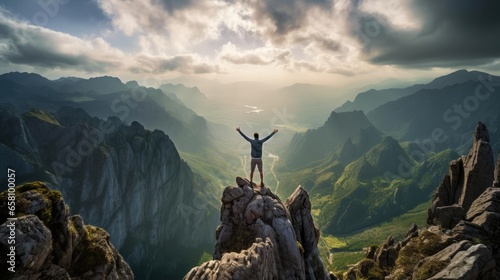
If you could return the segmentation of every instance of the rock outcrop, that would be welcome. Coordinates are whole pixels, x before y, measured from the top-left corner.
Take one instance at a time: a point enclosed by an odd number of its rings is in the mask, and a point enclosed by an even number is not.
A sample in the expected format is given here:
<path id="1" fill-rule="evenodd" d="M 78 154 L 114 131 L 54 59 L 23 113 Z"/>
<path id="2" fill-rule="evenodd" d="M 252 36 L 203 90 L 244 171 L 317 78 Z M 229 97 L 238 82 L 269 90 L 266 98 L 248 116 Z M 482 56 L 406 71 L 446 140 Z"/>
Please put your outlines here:
<path id="1" fill-rule="evenodd" d="M 495 164 L 494 166 L 493 152 L 489 143 L 490 139 L 488 131 L 486 127 L 483 123 L 478 123 L 474 133 L 473 144 L 468 155 L 451 162 L 448 175 L 445 175 L 442 181 L 434 195 L 432 205 L 429 209 L 427 221 L 428 224 L 440 224 L 449 228 L 453 228 L 463 217 L 464 213 L 468 211 L 473 201 L 479 197 L 487 188 L 493 185 Z M 453 206 L 444 210 L 443 207 Z"/>
<path id="2" fill-rule="evenodd" d="M 69 216 L 69 207 L 65 204 L 60 192 L 51 190 L 41 182 L 33 182 L 16 187 L 16 206 L 17 221 L 15 221 L 15 254 L 16 262 L 15 273 L 7 271 L 7 262 L 5 253 L 0 256 L 2 274 L 9 279 L 21 280 L 26 279 L 134 279 L 134 275 L 129 266 L 111 243 L 109 234 L 100 228 L 84 224 L 80 216 Z M 0 247 L 2 252 L 8 252 L 12 244 L 8 244 L 8 237 L 12 229 L 7 218 L 7 191 L 0 193 Z"/>
<path id="3" fill-rule="evenodd" d="M 470 280 L 477 279 L 500 279 L 500 189 L 493 183 L 493 157 L 488 143 L 489 137 L 486 128 L 480 123 L 476 129 L 473 146 L 468 156 L 461 158 L 450 163 L 449 174 L 445 176 L 437 189 L 428 212 L 428 228 L 417 229 L 415 225 L 408 233 L 404 241 L 396 243 L 391 236 L 379 247 L 375 253 L 371 252 L 369 258 L 351 267 L 344 275 L 344 279 L 356 279 L 355 277 L 370 279 L 462 279 Z"/>
<path id="4" fill-rule="evenodd" d="M 236 180 L 237 186 L 230 186 L 225 189 L 222 196 L 221 219 L 221 224 L 217 229 L 215 251 L 212 260 L 192 269 L 183 279 L 189 280 L 196 279 L 311 279 L 332 279 L 320 258 L 317 246 L 319 234 L 310 212 L 311 207 L 307 192 L 299 186 L 283 205 L 280 199 L 265 186 L 251 186 L 248 180 L 238 177 Z"/>

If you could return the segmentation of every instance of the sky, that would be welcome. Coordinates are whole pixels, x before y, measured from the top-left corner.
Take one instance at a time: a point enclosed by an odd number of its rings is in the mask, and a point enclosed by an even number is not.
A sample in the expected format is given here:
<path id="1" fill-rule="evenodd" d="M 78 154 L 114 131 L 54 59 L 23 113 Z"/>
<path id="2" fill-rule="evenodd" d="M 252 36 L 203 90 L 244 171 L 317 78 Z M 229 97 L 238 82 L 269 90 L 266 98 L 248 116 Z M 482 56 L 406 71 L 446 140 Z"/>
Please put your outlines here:
<path id="1" fill-rule="evenodd" d="M 50 78 L 65 76 L 92 77 L 106 75 L 116 76 L 125 81 L 136 80 L 143 84 L 152 84 L 178 77 L 190 77 L 224 82 L 253 81 L 281 85 L 297 83 L 312 83 L 343 87 L 430 79 L 460 69 L 480 70 L 495 74 L 500 73 L 500 7 L 499 0 L 244 0 L 32 0 L 1 0 L 0 5 L 0 73 L 15 71 L 35 72 Z"/>

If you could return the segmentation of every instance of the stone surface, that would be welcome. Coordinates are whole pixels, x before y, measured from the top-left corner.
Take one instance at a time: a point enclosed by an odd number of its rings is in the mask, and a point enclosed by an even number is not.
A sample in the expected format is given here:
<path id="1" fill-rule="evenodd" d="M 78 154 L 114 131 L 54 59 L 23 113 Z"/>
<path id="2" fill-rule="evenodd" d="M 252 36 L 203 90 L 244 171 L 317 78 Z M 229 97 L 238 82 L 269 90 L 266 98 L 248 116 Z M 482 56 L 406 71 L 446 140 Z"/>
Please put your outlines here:
<path id="1" fill-rule="evenodd" d="M 23 269 L 36 272 L 40 270 L 42 266 L 51 252 L 51 246 L 52 234 L 44 225 L 36 215 L 29 215 L 18 218 L 15 223 L 16 258 L 18 261 L 19 270 Z M 9 247 L 8 238 L 10 231 L 9 227 L 12 222 L 7 221 L 0 226 L 0 242 L 5 251 L 2 252 L 7 252 Z"/>
<path id="2" fill-rule="evenodd" d="M 255 279 L 272 280 L 278 278 L 278 272 L 275 261 L 273 244 L 269 238 L 264 242 L 259 238 L 251 247 L 238 253 L 234 252 L 224 254 L 221 260 L 214 260 L 206 262 L 200 266 L 192 269 L 184 278 L 186 280 L 192 280 L 203 279 L 210 280 L 227 279 L 240 280 Z"/>
<path id="3" fill-rule="evenodd" d="M 471 246 L 465 250 L 461 250 L 455 254 L 451 260 L 449 265 L 429 279 L 460 279 L 465 280 L 488 279 L 498 279 L 495 270 L 495 262 L 492 257 L 491 252 L 485 245 L 481 244 Z"/>
<path id="4" fill-rule="evenodd" d="M 465 211 L 463 207 L 457 204 L 453 204 L 455 205 L 438 207 L 437 206 L 436 211 L 438 218 L 441 227 L 445 229 L 452 229 L 456 225 L 462 220 L 465 218 Z"/>
<path id="5" fill-rule="evenodd" d="M 475 200 L 489 187 L 493 185 L 494 174 L 494 168 L 493 153 L 489 142 L 490 140 L 488 131 L 483 123 L 478 123 L 475 132 L 472 146 L 467 156 L 458 159 L 450 163 L 449 174 L 444 176 L 433 197 L 430 208 L 428 209 L 427 220 L 427 225 L 442 225 L 448 228 L 452 227 L 456 222 L 460 215 L 458 208 L 450 209 L 441 209 L 442 214 L 441 216 L 442 220 L 438 217 L 437 208 L 449 206 L 456 204 L 460 206 L 467 212 Z M 459 216 L 449 216 L 455 214 Z M 443 211 L 447 211 L 446 215 Z"/>
<path id="6" fill-rule="evenodd" d="M 311 214 L 311 204 L 307 193 L 300 185 L 286 201 L 285 206 L 289 211 L 292 221 L 293 226 L 297 239 L 304 249 L 304 258 L 306 275 L 306 279 L 323 279 L 328 280 L 330 277 L 320 257 L 317 246 L 320 234 L 319 229 L 315 226 L 313 218 Z"/>
<path id="7" fill-rule="evenodd" d="M 229 186 L 223 192 L 221 212 L 221 224 L 216 231 L 216 241 L 213 260 L 192 269 L 183 279 L 195 279 L 318 279 L 327 280 L 332 279 L 321 260 L 317 246 L 319 236 L 319 232 L 315 225 L 310 211 L 311 207 L 307 192 L 300 185 L 291 196 L 286 200 L 285 204 L 267 187 L 250 186 L 250 182 L 246 179 L 238 177 L 236 181 L 237 187 Z"/>
<path id="8" fill-rule="evenodd" d="M 10 279 L 21 280 L 30 279 L 135 279 L 131 269 L 111 243 L 109 234 L 102 229 L 84 224 L 80 216 L 70 216 L 60 192 L 48 189 L 43 183 L 33 182 L 16 187 L 16 212 L 19 219 L 15 222 L 16 228 L 16 257 L 17 261 L 16 272 L 11 275 Z M 6 216 L 0 215 L 0 243 L 1 251 L 7 252 L 8 247 L 6 235 L 10 233 L 9 223 Z M 7 213 L 7 191 L 0 193 L 0 213 Z M 0 267 L 2 271 L 6 271 L 4 256 L 2 254 Z"/>
<path id="9" fill-rule="evenodd" d="M 467 211 L 475 199 L 488 187 L 492 186 L 494 170 L 495 166 L 494 165 L 493 153 L 490 144 L 489 145 L 490 140 L 488 131 L 483 123 L 478 123 L 475 131 L 473 145 L 464 161 L 464 180 L 459 201 L 459 204 Z"/>
<path id="10" fill-rule="evenodd" d="M 394 245 L 394 238 L 390 235 L 385 242 L 380 245 L 375 254 L 374 260 L 378 265 L 380 267 L 393 267 L 398 254 L 396 248 L 392 245 Z"/>

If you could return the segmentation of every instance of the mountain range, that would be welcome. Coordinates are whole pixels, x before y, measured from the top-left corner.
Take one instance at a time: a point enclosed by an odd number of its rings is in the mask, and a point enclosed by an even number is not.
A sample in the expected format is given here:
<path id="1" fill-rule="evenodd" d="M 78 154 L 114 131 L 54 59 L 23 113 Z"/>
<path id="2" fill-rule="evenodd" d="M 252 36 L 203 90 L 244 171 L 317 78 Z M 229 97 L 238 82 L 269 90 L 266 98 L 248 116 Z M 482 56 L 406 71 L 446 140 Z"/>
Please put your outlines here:
<path id="1" fill-rule="evenodd" d="M 44 181 L 48 187 L 60 190 L 72 212 L 81 214 L 85 220 L 108 231 L 115 246 L 139 279 L 180 278 L 192 267 L 207 259 L 215 237 L 220 238 L 220 231 L 215 231 L 219 198 L 224 196 L 221 188 L 237 172 L 248 172 L 245 157 L 249 151 L 247 144 L 230 126 L 242 126 L 245 132 L 258 131 L 265 135 L 270 128 L 279 127 L 281 132 L 266 144 L 266 151 L 278 155 L 271 163 L 265 159 L 266 186 L 282 197 L 288 197 L 299 184 L 310 200 L 310 214 L 326 237 L 345 236 L 381 225 L 431 200 L 432 193 L 449 163 L 472 145 L 470 132 L 480 121 L 488 126 L 492 151 L 496 155 L 500 148 L 500 115 L 498 111 L 500 84 L 498 78 L 482 72 L 461 70 L 429 82 L 400 89 L 372 90 L 358 94 L 354 101 L 335 108 L 343 98 L 332 98 L 333 88 L 315 85 L 299 84 L 277 89 L 256 89 L 254 94 L 246 96 L 243 92 L 225 93 L 218 97 L 181 84 L 164 84 L 159 89 L 143 87 L 134 81 L 123 83 L 117 78 L 107 76 L 88 79 L 72 77 L 50 80 L 36 74 L 12 73 L 0 75 L 0 138 L 1 168 L 15 167 L 19 175 L 19 182 Z M 270 246 L 263 240 L 255 249 Z M 282 261 L 277 257 L 275 266 Z"/>

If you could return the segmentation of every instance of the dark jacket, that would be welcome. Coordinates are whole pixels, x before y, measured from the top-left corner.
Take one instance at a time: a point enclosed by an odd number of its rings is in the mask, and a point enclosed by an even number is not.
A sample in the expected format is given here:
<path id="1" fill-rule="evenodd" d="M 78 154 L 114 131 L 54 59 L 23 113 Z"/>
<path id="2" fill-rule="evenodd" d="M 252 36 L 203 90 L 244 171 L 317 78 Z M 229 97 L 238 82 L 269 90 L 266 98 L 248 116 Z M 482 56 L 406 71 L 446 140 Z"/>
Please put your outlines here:
<path id="1" fill-rule="evenodd" d="M 257 139 L 251 139 L 244 134 L 243 132 L 239 131 L 240 135 L 248 141 L 251 145 L 251 157 L 254 158 L 262 158 L 262 151 L 263 143 L 270 139 L 275 133 L 273 132 L 268 136 L 261 140 Z"/>

